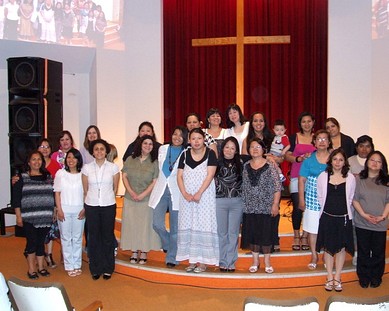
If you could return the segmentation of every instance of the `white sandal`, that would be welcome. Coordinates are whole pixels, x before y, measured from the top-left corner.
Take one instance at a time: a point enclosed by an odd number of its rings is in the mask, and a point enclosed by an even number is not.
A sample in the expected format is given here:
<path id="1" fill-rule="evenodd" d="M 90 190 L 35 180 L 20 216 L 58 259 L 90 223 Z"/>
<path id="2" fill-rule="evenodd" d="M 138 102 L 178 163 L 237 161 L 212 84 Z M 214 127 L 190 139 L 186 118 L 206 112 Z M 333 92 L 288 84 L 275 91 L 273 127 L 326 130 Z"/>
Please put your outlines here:
<path id="1" fill-rule="evenodd" d="M 265 267 L 265 272 L 269 274 L 272 274 L 274 271 L 273 267 L 271 266 L 267 267 Z"/>
<path id="2" fill-rule="evenodd" d="M 258 271 L 259 267 L 259 265 L 253 265 L 249 267 L 249 272 L 252 273 L 256 273 Z"/>

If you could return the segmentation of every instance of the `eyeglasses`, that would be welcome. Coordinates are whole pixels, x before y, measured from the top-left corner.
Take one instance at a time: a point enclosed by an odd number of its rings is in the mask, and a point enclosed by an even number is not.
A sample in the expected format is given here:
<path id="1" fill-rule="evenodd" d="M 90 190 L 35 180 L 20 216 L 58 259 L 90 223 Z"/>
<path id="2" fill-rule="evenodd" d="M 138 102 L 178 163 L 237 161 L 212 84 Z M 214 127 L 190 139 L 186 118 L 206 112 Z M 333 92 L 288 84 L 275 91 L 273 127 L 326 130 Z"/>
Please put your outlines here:
<path id="1" fill-rule="evenodd" d="M 328 140 L 328 138 L 316 138 L 316 141 L 323 142 L 329 141 Z"/>
<path id="2" fill-rule="evenodd" d="M 382 164 L 382 161 L 378 160 L 375 160 L 370 158 L 369 161 L 379 164 Z"/>
<path id="3" fill-rule="evenodd" d="M 42 145 L 37 148 L 45 149 L 49 149 L 51 147 L 49 146 Z"/>
<path id="4" fill-rule="evenodd" d="M 254 146 L 250 146 L 250 149 L 262 149 L 262 146 L 258 145 Z"/>

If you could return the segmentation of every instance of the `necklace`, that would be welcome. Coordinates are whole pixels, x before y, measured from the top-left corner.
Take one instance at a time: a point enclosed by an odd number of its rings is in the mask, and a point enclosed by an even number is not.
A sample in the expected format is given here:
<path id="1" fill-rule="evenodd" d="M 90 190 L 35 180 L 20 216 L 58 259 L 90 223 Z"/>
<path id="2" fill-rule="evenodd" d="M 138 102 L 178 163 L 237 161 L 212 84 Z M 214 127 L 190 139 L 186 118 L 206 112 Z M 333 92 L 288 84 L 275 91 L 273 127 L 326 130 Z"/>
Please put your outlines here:
<path id="1" fill-rule="evenodd" d="M 97 168 L 96 170 L 97 165 L 95 162 L 95 169 L 96 183 L 98 187 L 98 198 L 100 199 L 101 190 L 102 182 L 104 174 L 105 169 L 105 165 L 104 164 L 103 169 L 102 171 L 100 180 L 99 181 L 98 175 Z"/>
<path id="2" fill-rule="evenodd" d="M 172 158 L 171 152 L 172 148 L 174 148 L 173 146 L 169 146 L 168 162 L 169 164 L 169 170 L 171 173 L 175 164 L 178 159 L 179 155 L 180 155 L 182 150 L 183 150 L 183 146 L 181 146 L 179 151 L 174 161 L 172 163 L 171 159 L 172 161 L 171 156 Z"/>

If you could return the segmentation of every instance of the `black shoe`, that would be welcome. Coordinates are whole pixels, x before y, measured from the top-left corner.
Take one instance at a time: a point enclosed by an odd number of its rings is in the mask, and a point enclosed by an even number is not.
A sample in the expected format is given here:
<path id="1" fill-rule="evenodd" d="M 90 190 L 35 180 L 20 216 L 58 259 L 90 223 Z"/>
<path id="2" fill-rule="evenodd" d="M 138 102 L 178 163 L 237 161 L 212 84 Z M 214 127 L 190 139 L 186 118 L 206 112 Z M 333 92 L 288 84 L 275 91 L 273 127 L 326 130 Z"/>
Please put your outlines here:
<path id="1" fill-rule="evenodd" d="M 177 265 L 176 264 L 168 262 L 167 264 L 166 262 L 166 266 L 169 268 L 173 268 Z"/>
<path id="2" fill-rule="evenodd" d="M 50 276 L 50 273 L 45 269 L 41 269 L 43 270 L 38 270 L 38 273 L 42 276 L 46 277 Z"/>
<path id="3" fill-rule="evenodd" d="M 223 267 L 219 267 L 220 272 L 226 272 L 229 270 L 227 268 Z"/>
<path id="4" fill-rule="evenodd" d="M 112 274 L 104 273 L 103 276 L 104 281 L 105 280 L 109 280 L 112 276 Z"/>
<path id="5" fill-rule="evenodd" d="M 93 280 L 98 280 L 100 277 L 100 275 L 98 274 L 93 274 L 92 277 Z"/>
<path id="6" fill-rule="evenodd" d="M 227 272 L 235 272 L 235 268 L 228 268 Z"/>
<path id="7" fill-rule="evenodd" d="M 369 286 L 369 282 L 368 281 L 360 280 L 359 279 L 359 283 L 362 288 L 368 288 Z"/>
<path id="8" fill-rule="evenodd" d="M 27 272 L 27 277 L 28 275 L 29 279 L 35 280 L 39 279 L 39 277 L 37 273 L 38 272 L 34 272 L 30 274 L 31 273 Z"/>
<path id="9" fill-rule="evenodd" d="M 376 288 L 380 286 L 382 282 L 382 280 L 372 280 L 370 284 L 371 289 L 372 288 Z"/>

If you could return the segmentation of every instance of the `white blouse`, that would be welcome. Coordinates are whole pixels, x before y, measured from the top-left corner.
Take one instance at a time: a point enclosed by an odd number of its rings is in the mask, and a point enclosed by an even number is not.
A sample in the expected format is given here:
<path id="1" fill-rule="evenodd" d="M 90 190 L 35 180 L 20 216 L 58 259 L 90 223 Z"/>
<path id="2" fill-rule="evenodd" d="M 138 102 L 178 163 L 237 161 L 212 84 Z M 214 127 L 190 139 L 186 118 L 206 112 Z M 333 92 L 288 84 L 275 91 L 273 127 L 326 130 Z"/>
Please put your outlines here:
<path id="1" fill-rule="evenodd" d="M 83 189 L 82 182 L 81 173 L 72 174 L 64 169 L 57 171 L 54 183 L 54 192 L 60 192 L 61 196 L 61 203 L 62 209 L 64 213 L 79 213 L 83 208 Z"/>

